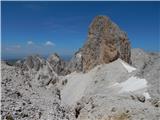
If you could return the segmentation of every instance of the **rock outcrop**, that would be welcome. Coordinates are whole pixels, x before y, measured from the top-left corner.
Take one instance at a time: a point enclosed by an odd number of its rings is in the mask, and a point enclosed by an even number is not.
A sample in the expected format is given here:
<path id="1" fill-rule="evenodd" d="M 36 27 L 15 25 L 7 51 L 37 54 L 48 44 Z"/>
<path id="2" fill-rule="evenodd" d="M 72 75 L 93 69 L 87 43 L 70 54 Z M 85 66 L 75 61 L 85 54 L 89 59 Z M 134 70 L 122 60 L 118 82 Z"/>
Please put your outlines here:
<path id="1" fill-rule="evenodd" d="M 28 74 L 30 75 L 28 76 L 33 76 L 35 81 L 34 81 L 37 85 L 42 86 L 46 86 L 57 81 L 58 80 L 58 76 L 56 72 L 54 70 L 49 62 L 42 57 L 38 55 L 31 55 L 33 56 L 29 56 L 23 60 L 21 60 L 17 61 L 16 66 L 21 71 L 20 74 L 23 75 L 27 73 Z"/>
<path id="2" fill-rule="evenodd" d="M 69 65 L 74 67 L 75 68 L 71 70 L 73 71 L 78 70 L 76 71 L 81 71 L 81 70 L 85 72 L 91 69 L 97 65 L 102 64 L 109 63 L 119 58 L 120 58 L 128 63 L 131 63 L 131 59 L 130 58 L 131 54 L 131 50 L 130 43 L 126 34 L 126 33 L 121 30 L 120 29 L 116 24 L 111 21 L 108 17 L 104 16 L 97 16 L 90 25 L 88 34 L 88 38 L 86 42 L 82 48 L 77 52 L 73 58 L 75 58 L 71 63 L 73 64 Z M 80 63 L 78 62 L 81 61 Z M 78 67 L 77 65 L 78 63 Z"/>
<path id="3" fill-rule="evenodd" d="M 83 71 L 83 64 L 82 53 L 83 52 L 79 51 L 75 53 L 68 65 L 67 68 L 68 69 L 72 72 L 75 71 L 79 71 L 77 72 L 82 71 Z"/>
<path id="4" fill-rule="evenodd" d="M 48 61 L 52 67 L 55 72 L 59 75 L 64 75 L 70 73 L 68 69 L 66 67 L 66 62 L 62 60 L 58 54 L 56 53 L 55 53 L 49 57 L 48 60 Z"/>
<path id="5" fill-rule="evenodd" d="M 150 85 L 149 89 L 148 87 L 148 92 L 150 93 L 152 98 L 154 99 L 158 99 L 160 102 L 160 80 L 159 82 L 160 78 L 160 52 L 158 53 L 150 53 L 138 48 L 136 49 L 132 49 L 131 52 L 132 65 L 136 67 L 139 71 L 137 75 L 138 76 L 142 78 L 142 77 L 146 79 Z"/>
<path id="6" fill-rule="evenodd" d="M 22 60 L 17 61 L 15 65 L 18 67 L 21 67 L 25 69 L 26 70 L 30 70 L 31 69 L 37 71 L 38 71 L 45 66 L 47 65 L 45 64 L 47 64 L 45 59 L 38 55 L 32 55 L 30 56 L 29 56 Z"/>

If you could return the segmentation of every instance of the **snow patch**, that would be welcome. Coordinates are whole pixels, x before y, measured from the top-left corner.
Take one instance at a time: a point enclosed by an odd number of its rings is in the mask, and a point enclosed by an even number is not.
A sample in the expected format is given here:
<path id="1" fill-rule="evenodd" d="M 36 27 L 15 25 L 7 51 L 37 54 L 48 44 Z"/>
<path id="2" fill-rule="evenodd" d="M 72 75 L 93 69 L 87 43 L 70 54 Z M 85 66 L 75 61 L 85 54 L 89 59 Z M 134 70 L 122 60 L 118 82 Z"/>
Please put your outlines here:
<path id="1" fill-rule="evenodd" d="M 77 53 L 79 54 L 76 54 L 76 57 L 80 59 L 82 57 L 81 53 Z"/>
<path id="2" fill-rule="evenodd" d="M 135 70 L 137 69 L 131 66 L 127 63 L 121 60 L 120 61 L 122 64 L 126 69 L 129 73 Z"/>
<path id="3" fill-rule="evenodd" d="M 151 99 L 151 98 L 148 92 L 146 92 L 147 85 L 147 81 L 145 79 L 141 79 L 133 76 L 131 77 L 127 80 L 123 82 L 119 83 L 117 82 L 110 86 L 108 87 L 110 88 L 114 87 L 115 88 L 120 88 L 119 93 L 129 92 L 133 93 L 131 92 L 137 92 L 137 91 L 143 95 L 146 99 Z"/>
<path id="4" fill-rule="evenodd" d="M 131 77 L 127 80 L 124 82 L 120 83 L 120 87 L 122 87 L 122 90 L 121 88 L 120 93 L 125 92 L 133 92 L 139 90 L 141 90 L 147 87 L 147 81 L 145 79 L 141 79 L 136 77 L 131 76 L 133 77 Z"/>
<path id="5" fill-rule="evenodd" d="M 151 98 L 148 92 L 144 92 L 143 95 L 144 95 L 146 99 L 151 99 Z"/>

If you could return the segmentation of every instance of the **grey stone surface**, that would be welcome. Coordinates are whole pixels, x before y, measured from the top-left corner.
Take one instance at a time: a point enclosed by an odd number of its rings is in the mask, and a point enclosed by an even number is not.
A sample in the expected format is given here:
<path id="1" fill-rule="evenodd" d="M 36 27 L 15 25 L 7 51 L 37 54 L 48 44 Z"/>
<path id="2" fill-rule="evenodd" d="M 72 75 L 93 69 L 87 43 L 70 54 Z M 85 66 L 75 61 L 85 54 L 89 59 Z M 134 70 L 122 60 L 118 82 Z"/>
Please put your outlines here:
<path id="1" fill-rule="evenodd" d="M 132 65 L 136 67 L 140 71 L 136 74 L 139 76 L 145 78 L 148 82 L 149 86 L 150 86 L 148 91 L 150 92 L 148 93 L 151 93 L 152 98 L 159 99 L 160 101 L 160 53 L 153 53 L 145 52 L 144 50 L 140 49 L 132 49 L 132 58 L 131 56 L 132 61 Z"/>
<path id="2" fill-rule="evenodd" d="M 2 119 L 6 120 L 10 119 L 17 120 L 71 120 L 98 120 L 96 119 L 105 120 L 118 120 L 123 118 L 123 120 L 158 120 L 160 117 L 160 113 L 159 88 L 158 84 L 159 80 L 159 72 L 158 74 L 159 66 L 159 54 L 155 53 L 144 53 L 149 55 L 150 62 L 146 62 L 146 67 L 141 67 L 134 71 L 130 73 L 125 69 L 121 63 L 121 60 L 117 60 L 109 64 L 103 64 L 96 67 L 86 73 L 72 73 L 68 75 L 64 76 L 58 76 L 54 71 L 48 61 L 38 60 L 40 61 L 38 65 L 42 66 L 37 70 L 35 66 L 34 62 L 32 61 L 29 67 L 30 62 L 23 61 L 28 68 L 26 71 L 23 67 L 11 66 L 7 65 L 5 62 L 1 62 L 2 80 L 1 84 L 2 88 L 2 97 L 1 104 L 2 102 L 1 111 Z M 110 86 L 118 82 L 123 82 L 132 76 L 136 76 L 141 78 L 145 78 L 148 82 L 147 90 L 152 98 L 147 101 L 142 94 L 141 96 L 140 91 L 133 93 L 123 93 L 119 94 L 119 87 Z M 68 105 L 63 103 L 63 101 L 67 101 L 67 99 L 73 100 L 77 95 L 79 99 L 75 105 Z M 66 89 L 67 98 L 66 100 L 63 93 Z M 134 56 L 132 55 L 133 64 L 135 67 L 137 62 L 133 61 Z M 136 60 L 144 62 L 139 56 Z M 71 88 L 67 89 L 65 88 L 69 85 Z M 84 92 L 80 91 L 84 88 Z M 141 55 L 142 58 L 145 57 Z"/>
<path id="3" fill-rule="evenodd" d="M 65 75 L 70 73 L 69 69 L 66 67 L 67 63 L 67 62 L 61 59 L 57 53 L 52 54 L 50 57 L 49 55 L 48 61 L 55 72 L 59 75 Z"/>

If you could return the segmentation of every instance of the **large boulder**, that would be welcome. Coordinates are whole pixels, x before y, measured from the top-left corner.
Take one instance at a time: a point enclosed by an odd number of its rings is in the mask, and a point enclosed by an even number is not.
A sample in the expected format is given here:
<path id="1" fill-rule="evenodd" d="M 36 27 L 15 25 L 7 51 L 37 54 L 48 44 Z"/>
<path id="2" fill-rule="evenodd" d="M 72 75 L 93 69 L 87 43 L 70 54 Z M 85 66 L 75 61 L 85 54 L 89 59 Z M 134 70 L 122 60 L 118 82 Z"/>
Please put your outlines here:
<path id="1" fill-rule="evenodd" d="M 131 57 L 131 50 L 130 43 L 127 36 L 125 32 L 124 32 L 114 23 L 107 17 L 105 16 L 96 16 L 89 27 L 88 38 L 86 42 L 82 48 L 76 53 L 71 62 L 70 65 L 72 69 L 70 70 L 75 71 L 83 71 L 85 72 L 91 69 L 97 65 L 102 64 L 109 63 L 119 58 L 120 58 L 130 64 L 131 62 L 130 55 Z M 80 63 L 77 62 L 81 61 L 80 62 Z"/>

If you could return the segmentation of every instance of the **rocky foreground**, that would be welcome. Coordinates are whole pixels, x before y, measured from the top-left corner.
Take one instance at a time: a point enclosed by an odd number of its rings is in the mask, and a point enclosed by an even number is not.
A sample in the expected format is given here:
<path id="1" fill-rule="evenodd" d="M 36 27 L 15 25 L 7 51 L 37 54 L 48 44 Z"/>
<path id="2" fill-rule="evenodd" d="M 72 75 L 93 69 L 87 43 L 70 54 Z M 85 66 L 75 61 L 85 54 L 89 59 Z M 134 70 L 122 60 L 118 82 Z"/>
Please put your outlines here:
<path id="1" fill-rule="evenodd" d="M 1 62 L 1 70 L 2 76 L 1 85 L 2 89 L 1 91 L 2 95 L 1 104 L 1 118 L 4 120 L 159 120 L 160 118 L 160 53 L 149 53 L 139 49 L 131 49 L 129 41 L 126 34 L 114 23 L 107 17 L 103 16 L 97 16 L 90 25 L 87 41 L 83 47 L 77 52 L 69 62 L 64 61 L 56 54 L 51 55 L 47 60 L 38 55 L 34 55 L 18 61 L 13 66 L 9 65 L 5 62 Z"/>

